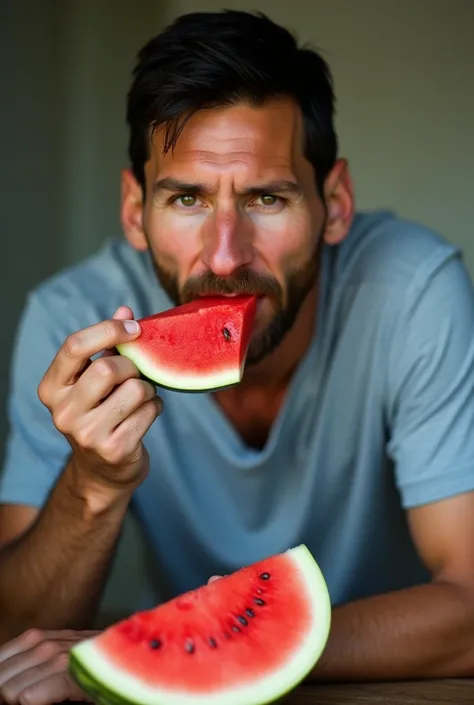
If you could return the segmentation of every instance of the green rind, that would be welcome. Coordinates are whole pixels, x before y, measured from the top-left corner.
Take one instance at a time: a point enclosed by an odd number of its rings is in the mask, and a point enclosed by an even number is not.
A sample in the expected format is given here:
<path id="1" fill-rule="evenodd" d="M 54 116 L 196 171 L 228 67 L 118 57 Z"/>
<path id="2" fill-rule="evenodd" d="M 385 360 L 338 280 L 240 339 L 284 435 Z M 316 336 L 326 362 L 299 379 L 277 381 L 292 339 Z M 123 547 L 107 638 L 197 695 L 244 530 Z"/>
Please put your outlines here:
<path id="1" fill-rule="evenodd" d="M 241 382 L 239 381 L 222 386 L 216 387 L 206 387 L 195 389 L 183 388 L 170 386 L 156 381 L 149 377 L 139 370 L 140 372 L 140 378 L 161 389 L 162 389 L 179 393 L 197 394 L 206 393 L 210 393 L 224 389 L 233 387 L 237 386 Z"/>
<path id="2" fill-rule="evenodd" d="M 83 691 L 87 695 L 94 700 L 97 705 L 139 705 L 133 701 L 123 698 L 99 681 L 94 679 L 90 674 L 83 666 L 78 658 L 70 651 L 69 660 L 69 672 L 75 681 Z"/>
<path id="3" fill-rule="evenodd" d="M 69 672 L 77 684 L 82 690 L 88 696 L 98 705 L 141 705 L 139 701 L 121 697 L 120 695 L 98 680 L 93 678 L 75 655 L 71 652 L 69 660 Z M 271 705 L 279 702 L 295 688 L 300 684 L 296 682 L 293 686 L 289 687 L 287 691 L 279 695 L 274 699 L 260 703 L 259 705 Z M 161 705 L 157 700 L 156 705 Z M 225 695 L 222 699 L 225 700 Z M 303 677 L 300 682 L 305 678 Z"/>
<path id="4" fill-rule="evenodd" d="M 190 703 L 202 705 L 207 702 L 217 705 L 228 703 L 235 705 L 269 705 L 278 701 L 296 688 L 308 675 L 319 660 L 325 648 L 330 631 L 331 621 L 331 605 L 326 583 L 319 567 L 306 546 L 302 545 L 290 550 L 297 558 L 298 563 L 308 577 L 307 587 L 313 586 L 316 592 L 313 604 L 317 609 L 318 625 L 314 636 L 318 638 L 318 643 L 313 645 L 308 638 L 308 645 L 303 644 L 306 648 L 300 650 L 298 664 L 295 659 L 273 674 L 256 681 L 247 691 L 251 695 L 242 699 L 239 689 L 230 689 L 219 694 L 212 693 L 195 695 L 183 692 L 178 694 L 171 691 L 161 690 L 161 696 L 156 688 L 152 698 L 145 699 L 126 697 L 111 688 L 110 684 L 91 674 L 82 657 L 85 645 L 87 654 L 87 645 L 85 641 L 72 648 L 70 652 L 69 669 L 72 676 L 81 688 L 99 705 L 143 705 L 146 701 L 146 705 L 186 705 Z M 267 693 L 264 697 L 256 698 L 254 690 L 263 690 L 261 683 L 267 684 L 273 679 L 272 693 Z M 275 681 L 282 671 L 286 673 L 286 681 L 277 690 Z M 89 654 L 92 664 L 99 654 Z M 89 639 L 88 643 L 93 643 L 95 639 Z M 291 675 L 288 666 L 292 666 Z"/>
<path id="5" fill-rule="evenodd" d="M 234 370 L 229 372 L 221 377 L 222 381 L 217 384 L 211 384 L 205 380 L 215 379 L 217 375 L 208 375 L 206 376 L 197 374 L 194 378 L 188 377 L 185 382 L 183 377 L 182 384 L 171 384 L 167 381 L 172 377 L 179 381 L 179 374 L 171 375 L 162 372 L 155 366 L 148 362 L 133 343 L 123 344 L 115 347 L 119 354 L 131 360 L 140 372 L 142 377 L 151 383 L 160 387 L 171 391 L 189 393 L 196 393 L 211 392 L 235 386 L 239 384 L 242 377 L 245 358 L 239 371 Z"/>

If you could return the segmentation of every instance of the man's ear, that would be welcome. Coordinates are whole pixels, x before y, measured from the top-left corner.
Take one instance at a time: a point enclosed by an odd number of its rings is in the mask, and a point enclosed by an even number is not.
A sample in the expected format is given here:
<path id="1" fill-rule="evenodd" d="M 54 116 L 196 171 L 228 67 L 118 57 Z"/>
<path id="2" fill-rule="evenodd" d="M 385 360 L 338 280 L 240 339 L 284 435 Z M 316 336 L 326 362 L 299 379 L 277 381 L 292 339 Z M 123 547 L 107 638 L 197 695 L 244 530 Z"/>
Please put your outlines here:
<path id="1" fill-rule="evenodd" d="M 120 211 L 122 228 L 128 241 L 135 249 L 143 251 L 148 250 L 148 244 L 143 227 L 143 193 L 140 185 L 129 168 L 121 170 L 121 207 Z"/>
<path id="2" fill-rule="evenodd" d="M 347 160 L 339 159 L 336 163 L 325 181 L 324 191 L 328 214 L 324 237 L 325 242 L 330 245 L 336 245 L 343 241 L 350 229 L 354 215 L 354 196 L 352 180 L 348 167 Z"/>

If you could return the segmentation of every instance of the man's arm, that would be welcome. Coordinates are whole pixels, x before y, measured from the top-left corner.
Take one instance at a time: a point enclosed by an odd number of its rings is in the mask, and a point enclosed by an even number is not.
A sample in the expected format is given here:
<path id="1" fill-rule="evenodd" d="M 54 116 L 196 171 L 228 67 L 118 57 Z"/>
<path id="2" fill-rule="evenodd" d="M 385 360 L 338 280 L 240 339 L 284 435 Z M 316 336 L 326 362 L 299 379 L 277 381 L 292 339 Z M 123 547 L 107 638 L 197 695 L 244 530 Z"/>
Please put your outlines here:
<path id="1" fill-rule="evenodd" d="M 105 504 L 97 512 L 87 500 L 87 495 L 80 492 L 71 461 L 57 482 L 45 507 L 25 533 L 7 544 L 0 552 L 0 645 L 12 639 L 32 626 L 41 629 L 85 629 L 91 627 L 110 569 L 114 551 L 132 493 L 123 493 L 113 502 Z"/>
<path id="2" fill-rule="evenodd" d="M 73 329 L 67 328 L 61 319 L 60 306 L 51 305 L 34 292 L 29 298 L 21 319 L 12 356 L 11 376 L 12 382 L 8 404 L 10 428 L 3 471 L 0 477 L 0 645 L 33 626 L 48 628 L 88 624 L 97 606 L 97 598 L 105 580 L 122 518 L 122 506 L 93 518 L 77 491 L 72 491 L 71 472 L 65 469 L 72 449 L 65 437 L 55 428 L 49 410 L 40 402 L 37 390 L 42 378 L 64 339 L 74 328 L 74 321 L 68 321 Z"/>
<path id="3" fill-rule="evenodd" d="M 0 506 L 0 552 L 9 543 L 18 538 L 29 529 L 38 516 L 39 512 L 37 507 L 19 504 L 8 505 L 7 503 Z"/>
<path id="4" fill-rule="evenodd" d="M 7 461 L 0 493 L 0 504 L 9 505 L 7 515 L 15 517 L 14 505 L 28 505 L 33 496 L 42 496 L 42 508 L 28 528 L 3 525 L 4 535 L 0 537 L 0 630 L 0 643 L 7 642 L 29 627 L 56 629 L 87 627 L 92 621 L 110 568 L 115 546 L 135 487 L 145 477 L 148 461 L 141 439 L 161 409 L 154 387 L 138 379 L 138 372 L 130 361 L 120 356 L 96 359 L 90 364 L 90 358 L 132 336 L 118 320 L 94 325 L 66 338 L 58 349 L 54 349 L 44 332 L 52 329 L 52 321 L 41 319 L 42 309 L 37 308 L 43 327 L 39 340 L 44 342 L 31 356 L 31 325 L 38 325 L 38 318 L 29 311 L 22 324 L 13 367 L 14 381 L 10 409 L 12 428 L 8 444 Z M 57 465 L 63 458 L 66 445 L 70 458 L 64 471 Z M 116 317 L 124 319 L 133 315 L 129 309 L 122 309 Z"/>
<path id="5" fill-rule="evenodd" d="M 331 633 L 326 649 L 312 676 L 316 680 L 400 680 L 416 678 L 474 677 L 474 493 L 469 493 L 409 511 L 409 520 L 413 538 L 420 555 L 431 572 L 433 580 L 428 584 L 349 603 L 334 609 Z"/>

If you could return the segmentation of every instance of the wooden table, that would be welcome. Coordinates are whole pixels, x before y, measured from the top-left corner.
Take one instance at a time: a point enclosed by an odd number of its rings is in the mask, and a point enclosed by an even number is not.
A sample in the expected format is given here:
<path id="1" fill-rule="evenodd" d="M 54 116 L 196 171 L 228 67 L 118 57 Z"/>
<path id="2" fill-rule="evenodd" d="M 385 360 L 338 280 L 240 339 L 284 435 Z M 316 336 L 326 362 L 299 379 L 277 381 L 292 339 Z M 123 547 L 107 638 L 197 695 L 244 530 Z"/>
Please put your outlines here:
<path id="1" fill-rule="evenodd" d="M 340 685 L 306 685 L 299 688 L 282 701 L 282 705 L 420 705 L 424 704 L 435 705 L 474 705 L 474 679 L 467 680 L 445 680 L 424 682 Z"/>
<path id="2" fill-rule="evenodd" d="M 444 680 L 436 681 L 371 684 L 337 685 L 306 685 L 302 686 L 280 701 L 281 705 L 433 705 L 474 705 L 474 679 L 464 680 Z M 72 705 L 68 701 L 58 705 Z M 90 705 L 87 703 L 76 703 L 73 705 Z"/>

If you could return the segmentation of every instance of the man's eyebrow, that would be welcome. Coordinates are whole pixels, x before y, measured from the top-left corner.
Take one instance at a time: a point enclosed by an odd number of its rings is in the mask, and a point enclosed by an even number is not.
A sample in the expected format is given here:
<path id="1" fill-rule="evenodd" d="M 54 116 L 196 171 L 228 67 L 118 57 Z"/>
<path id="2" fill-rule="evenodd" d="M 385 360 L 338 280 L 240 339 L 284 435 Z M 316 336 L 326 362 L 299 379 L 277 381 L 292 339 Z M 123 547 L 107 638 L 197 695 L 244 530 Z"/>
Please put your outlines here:
<path id="1" fill-rule="evenodd" d="M 161 191 L 165 191 L 187 193 L 207 192 L 210 189 L 204 184 L 181 181 L 173 177 L 166 177 L 154 182 L 153 191 L 155 195 L 159 194 Z"/>
<path id="2" fill-rule="evenodd" d="M 161 191 L 167 191 L 175 193 L 194 194 L 204 194 L 212 192 L 210 187 L 204 183 L 196 182 L 188 182 L 177 179 L 173 177 L 166 177 L 156 181 L 153 188 L 154 195 L 158 195 Z M 243 189 L 238 194 L 245 195 L 275 194 L 282 193 L 300 193 L 301 190 L 297 182 L 290 180 L 273 180 L 273 181 L 257 184 Z"/>
<path id="3" fill-rule="evenodd" d="M 276 180 L 249 187 L 243 191 L 246 194 L 253 195 L 287 193 L 301 193 L 301 189 L 299 185 L 296 181 L 286 180 Z"/>

